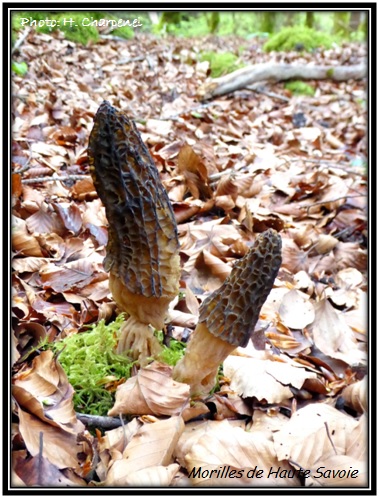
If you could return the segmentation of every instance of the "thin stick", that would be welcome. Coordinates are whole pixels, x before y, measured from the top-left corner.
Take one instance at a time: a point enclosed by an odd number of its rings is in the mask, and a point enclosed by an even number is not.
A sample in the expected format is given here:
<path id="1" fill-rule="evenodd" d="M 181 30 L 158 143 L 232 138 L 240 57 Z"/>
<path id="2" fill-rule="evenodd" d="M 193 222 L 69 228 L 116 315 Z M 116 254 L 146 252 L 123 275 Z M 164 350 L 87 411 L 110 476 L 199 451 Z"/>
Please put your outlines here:
<path id="1" fill-rule="evenodd" d="M 90 415 L 88 414 L 76 413 L 77 418 L 86 426 L 94 427 L 106 430 L 111 430 L 119 427 L 122 425 L 122 421 L 118 418 L 109 417 L 105 416 Z"/>
<path id="2" fill-rule="evenodd" d="M 43 177 L 33 178 L 22 180 L 22 183 L 25 184 L 41 183 L 59 181 L 76 180 L 74 181 L 90 178 L 90 175 L 67 175 L 69 176 L 51 177 Z"/>
<path id="3" fill-rule="evenodd" d="M 21 37 L 17 39 L 12 49 L 12 54 L 17 50 L 18 50 L 25 40 L 31 31 L 30 28 L 25 28 L 25 30 Z"/>
<path id="4" fill-rule="evenodd" d="M 327 435 L 329 440 L 336 455 L 338 455 L 337 451 L 331 437 L 329 429 L 327 422 L 324 422 L 324 423 L 326 430 Z"/>
<path id="5" fill-rule="evenodd" d="M 339 197 L 333 199 L 315 202 L 312 203 L 312 205 L 306 206 L 301 206 L 302 209 L 307 209 L 307 214 L 309 214 L 309 210 L 314 206 L 316 205 L 320 205 L 332 203 L 336 201 L 351 198 L 362 197 L 366 197 L 366 195 L 364 194 L 359 194 L 355 195 L 346 195 Z"/>
<path id="6" fill-rule="evenodd" d="M 280 100 L 284 102 L 290 102 L 291 99 L 288 98 L 284 96 L 274 93 L 266 91 L 262 88 L 259 87 L 255 88 L 253 86 L 249 85 L 250 86 L 246 86 L 246 89 L 253 91 L 257 93 L 265 95 L 271 98 L 274 98 Z"/>
<path id="7" fill-rule="evenodd" d="M 39 436 L 39 444 L 38 463 L 38 485 L 42 485 L 42 475 L 43 455 L 43 433 L 44 432 L 40 431 Z"/>

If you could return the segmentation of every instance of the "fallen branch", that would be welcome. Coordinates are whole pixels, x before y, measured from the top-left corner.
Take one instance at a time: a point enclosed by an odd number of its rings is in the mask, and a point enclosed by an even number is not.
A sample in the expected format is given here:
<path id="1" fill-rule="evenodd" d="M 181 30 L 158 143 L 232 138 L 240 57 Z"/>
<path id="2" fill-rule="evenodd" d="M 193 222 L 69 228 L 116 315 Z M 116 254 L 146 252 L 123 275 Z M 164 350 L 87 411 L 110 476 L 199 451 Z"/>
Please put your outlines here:
<path id="1" fill-rule="evenodd" d="M 367 68 L 364 64 L 348 66 L 310 66 L 286 64 L 274 64 L 270 62 L 253 65 L 243 68 L 221 77 L 205 83 L 198 89 L 198 95 L 201 100 L 206 100 L 238 90 L 247 87 L 255 82 L 266 80 L 277 82 L 292 79 L 300 79 L 304 80 L 311 79 L 315 80 L 324 79 L 330 79 L 336 81 L 345 81 L 351 79 L 361 79 L 365 77 L 367 72 Z"/>

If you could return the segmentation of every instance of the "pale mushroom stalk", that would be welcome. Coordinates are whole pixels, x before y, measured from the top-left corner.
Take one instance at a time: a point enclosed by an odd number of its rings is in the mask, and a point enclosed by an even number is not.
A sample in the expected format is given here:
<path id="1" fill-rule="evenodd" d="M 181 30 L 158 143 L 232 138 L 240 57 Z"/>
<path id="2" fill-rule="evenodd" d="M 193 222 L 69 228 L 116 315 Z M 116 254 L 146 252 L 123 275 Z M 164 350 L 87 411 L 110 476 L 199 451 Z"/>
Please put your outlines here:
<path id="1" fill-rule="evenodd" d="M 245 347 L 249 340 L 259 318 L 260 311 L 272 288 L 281 264 L 281 236 L 274 230 L 270 229 L 258 236 L 254 244 L 246 255 L 235 264 L 230 274 L 221 287 L 204 300 L 199 311 L 199 322 L 189 342 L 184 356 L 172 371 L 174 380 L 190 384 L 192 395 L 205 395 L 214 387 L 219 366 L 232 351 L 238 346 Z"/>

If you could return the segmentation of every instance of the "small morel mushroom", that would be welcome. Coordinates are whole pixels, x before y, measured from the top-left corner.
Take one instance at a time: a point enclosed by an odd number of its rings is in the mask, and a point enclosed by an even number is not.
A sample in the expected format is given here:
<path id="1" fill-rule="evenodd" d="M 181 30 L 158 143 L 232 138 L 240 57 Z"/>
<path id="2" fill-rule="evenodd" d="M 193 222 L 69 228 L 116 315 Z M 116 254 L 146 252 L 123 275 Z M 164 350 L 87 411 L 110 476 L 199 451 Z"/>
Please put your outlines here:
<path id="1" fill-rule="evenodd" d="M 237 346 L 246 347 L 259 317 L 260 311 L 272 288 L 281 264 L 281 236 L 274 230 L 270 229 L 258 236 L 254 244 L 246 255 L 235 264 L 230 274 L 221 287 L 204 300 L 199 311 L 199 322 L 189 342 L 185 355 L 175 367 L 173 373 L 173 378 L 177 381 L 190 384 L 192 394 L 207 394 L 214 386 L 219 365 Z"/>
<path id="2" fill-rule="evenodd" d="M 88 150 L 90 169 L 96 190 L 105 207 L 107 219 L 109 224 L 108 233 L 107 255 L 104 261 L 104 269 L 110 273 L 109 284 L 111 292 L 119 308 L 131 315 L 122 328 L 118 349 L 119 353 L 131 351 L 134 359 L 139 358 L 141 362 L 159 352 L 160 346 L 153 334 L 153 327 L 159 330 L 163 328 L 169 304 L 178 293 L 180 273 L 179 245 L 175 217 L 167 194 L 160 180 L 158 170 L 133 121 L 112 106 L 105 100 L 98 109 L 90 136 Z"/>

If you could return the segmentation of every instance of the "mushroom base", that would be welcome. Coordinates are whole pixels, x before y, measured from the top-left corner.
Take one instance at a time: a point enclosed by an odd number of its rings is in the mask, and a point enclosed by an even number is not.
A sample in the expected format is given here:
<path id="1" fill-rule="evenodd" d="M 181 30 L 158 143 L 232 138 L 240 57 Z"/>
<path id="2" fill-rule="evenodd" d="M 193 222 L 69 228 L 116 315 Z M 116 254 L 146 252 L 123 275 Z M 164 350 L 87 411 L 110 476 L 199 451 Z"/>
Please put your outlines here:
<path id="1" fill-rule="evenodd" d="M 154 335 L 154 329 L 149 325 L 139 322 L 135 317 L 129 317 L 121 327 L 119 340 L 116 351 L 119 354 L 127 355 L 134 360 L 137 360 L 141 366 L 145 366 L 147 364 L 157 355 L 161 352 L 162 348 L 158 340 Z"/>
<path id="2" fill-rule="evenodd" d="M 199 323 L 196 328 L 191 338 L 186 350 L 185 355 L 178 363 L 173 370 L 173 379 L 176 381 L 189 384 L 191 387 L 191 395 L 203 395 L 208 394 L 215 385 L 219 366 L 225 359 L 236 347 L 211 334 L 204 323 Z"/>

